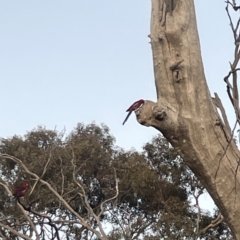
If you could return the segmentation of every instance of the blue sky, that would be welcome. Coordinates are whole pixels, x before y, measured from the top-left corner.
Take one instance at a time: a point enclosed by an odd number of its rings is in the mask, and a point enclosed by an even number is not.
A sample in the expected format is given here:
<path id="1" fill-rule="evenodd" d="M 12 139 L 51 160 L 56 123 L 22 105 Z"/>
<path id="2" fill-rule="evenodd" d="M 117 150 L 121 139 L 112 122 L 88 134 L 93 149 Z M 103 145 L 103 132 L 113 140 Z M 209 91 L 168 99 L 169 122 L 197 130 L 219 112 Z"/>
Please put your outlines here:
<path id="1" fill-rule="evenodd" d="M 1 104 L 0 119 L 0 137 L 9 137 L 15 134 L 22 135 L 39 125 L 43 125 L 50 129 L 62 130 L 65 126 L 68 133 L 78 122 L 89 123 L 104 123 L 110 127 L 112 133 L 116 138 L 118 145 L 128 150 L 132 147 L 139 149 L 158 132 L 154 129 L 143 127 L 136 122 L 134 114 L 123 127 L 122 123 L 126 115 L 126 110 L 132 103 L 141 98 L 156 101 L 156 93 L 154 82 L 151 47 L 148 37 L 150 26 L 150 14 L 151 10 L 150 1 L 109 0 L 101 1 L 92 0 L 84 1 L 74 0 L 64 1 L 60 0 L 42 1 L 23 0 L 19 1 L 1 1 L 0 16 L 0 79 L 1 87 L 0 100 Z M 211 93 L 218 92 L 232 120 L 231 109 L 223 78 L 230 71 L 228 62 L 232 60 L 233 52 L 233 41 L 225 9 L 224 1 L 195 0 L 195 4 L 205 70 Z"/>

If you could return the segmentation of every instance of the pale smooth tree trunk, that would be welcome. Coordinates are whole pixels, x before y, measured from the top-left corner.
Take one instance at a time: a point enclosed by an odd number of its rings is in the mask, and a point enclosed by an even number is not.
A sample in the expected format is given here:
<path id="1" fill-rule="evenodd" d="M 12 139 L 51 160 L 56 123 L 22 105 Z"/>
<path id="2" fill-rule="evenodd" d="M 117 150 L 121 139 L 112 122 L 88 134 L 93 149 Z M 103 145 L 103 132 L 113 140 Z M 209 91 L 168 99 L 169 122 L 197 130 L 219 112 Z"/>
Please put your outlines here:
<path id="1" fill-rule="evenodd" d="M 146 101 L 142 108 L 136 111 L 137 118 L 140 123 L 146 126 L 151 126 L 157 129 L 164 135 L 183 158 L 188 165 L 202 182 L 219 208 L 225 220 L 231 229 L 232 233 L 236 239 L 240 239 L 240 176 L 238 167 L 239 165 L 240 153 L 232 137 L 231 131 L 222 107 L 221 102 L 217 95 L 212 99 L 206 81 L 202 61 L 193 0 L 152 0 L 151 32 L 149 36 L 151 40 L 156 88 L 157 92 L 157 102 Z M 218 114 L 216 105 L 222 110 L 222 117 Z"/>

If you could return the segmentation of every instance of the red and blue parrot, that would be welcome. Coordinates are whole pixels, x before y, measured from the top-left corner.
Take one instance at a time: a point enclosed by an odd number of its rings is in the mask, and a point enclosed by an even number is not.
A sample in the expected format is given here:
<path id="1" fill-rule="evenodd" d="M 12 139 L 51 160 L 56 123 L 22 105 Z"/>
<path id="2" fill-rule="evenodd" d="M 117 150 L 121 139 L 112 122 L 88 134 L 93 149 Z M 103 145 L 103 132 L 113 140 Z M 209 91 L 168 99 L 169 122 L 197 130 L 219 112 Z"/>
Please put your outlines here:
<path id="1" fill-rule="evenodd" d="M 128 119 L 132 112 L 136 110 L 141 107 L 144 103 L 144 101 L 145 100 L 141 99 L 137 101 L 130 106 L 126 111 L 127 112 L 129 112 L 124 121 L 123 124 L 123 126 Z"/>
<path id="2" fill-rule="evenodd" d="M 26 196 L 25 195 L 27 192 L 29 188 L 29 184 L 26 180 L 26 182 L 23 182 L 21 186 L 20 186 L 15 189 L 13 194 L 14 198 L 18 199 L 20 197 Z"/>

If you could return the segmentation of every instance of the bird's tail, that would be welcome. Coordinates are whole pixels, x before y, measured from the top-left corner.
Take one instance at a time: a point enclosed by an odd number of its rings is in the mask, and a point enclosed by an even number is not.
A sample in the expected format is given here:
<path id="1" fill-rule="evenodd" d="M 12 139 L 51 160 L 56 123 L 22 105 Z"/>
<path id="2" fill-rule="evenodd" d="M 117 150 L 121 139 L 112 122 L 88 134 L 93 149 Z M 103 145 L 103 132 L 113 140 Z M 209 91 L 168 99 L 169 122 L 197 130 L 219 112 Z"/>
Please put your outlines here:
<path id="1" fill-rule="evenodd" d="M 132 112 L 133 111 L 129 111 L 129 112 L 124 121 L 123 124 L 123 126 L 128 119 Z"/>

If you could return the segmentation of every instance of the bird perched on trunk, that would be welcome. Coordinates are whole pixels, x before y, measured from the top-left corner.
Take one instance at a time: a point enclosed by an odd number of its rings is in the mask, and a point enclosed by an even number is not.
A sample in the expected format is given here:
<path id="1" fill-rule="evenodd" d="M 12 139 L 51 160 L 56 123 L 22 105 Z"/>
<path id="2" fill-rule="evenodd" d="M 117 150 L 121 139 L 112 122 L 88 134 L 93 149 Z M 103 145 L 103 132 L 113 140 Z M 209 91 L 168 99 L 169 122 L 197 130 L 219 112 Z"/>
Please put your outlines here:
<path id="1" fill-rule="evenodd" d="M 15 189 L 13 194 L 14 198 L 18 199 L 20 197 L 26 196 L 25 195 L 27 192 L 29 188 L 29 183 L 27 182 L 23 182 L 25 183 L 21 183 L 23 184 Z"/>
<path id="2" fill-rule="evenodd" d="M 137 101 L 130 106 L 126 111 L 127 112 L 129 112 L 124 121 L 123 124 L 123 126 L 128 119 L 132 112 L 137 110 L 139 108 L 144 104 L 144 100 L 142 99 L 141 99 Z"/>

